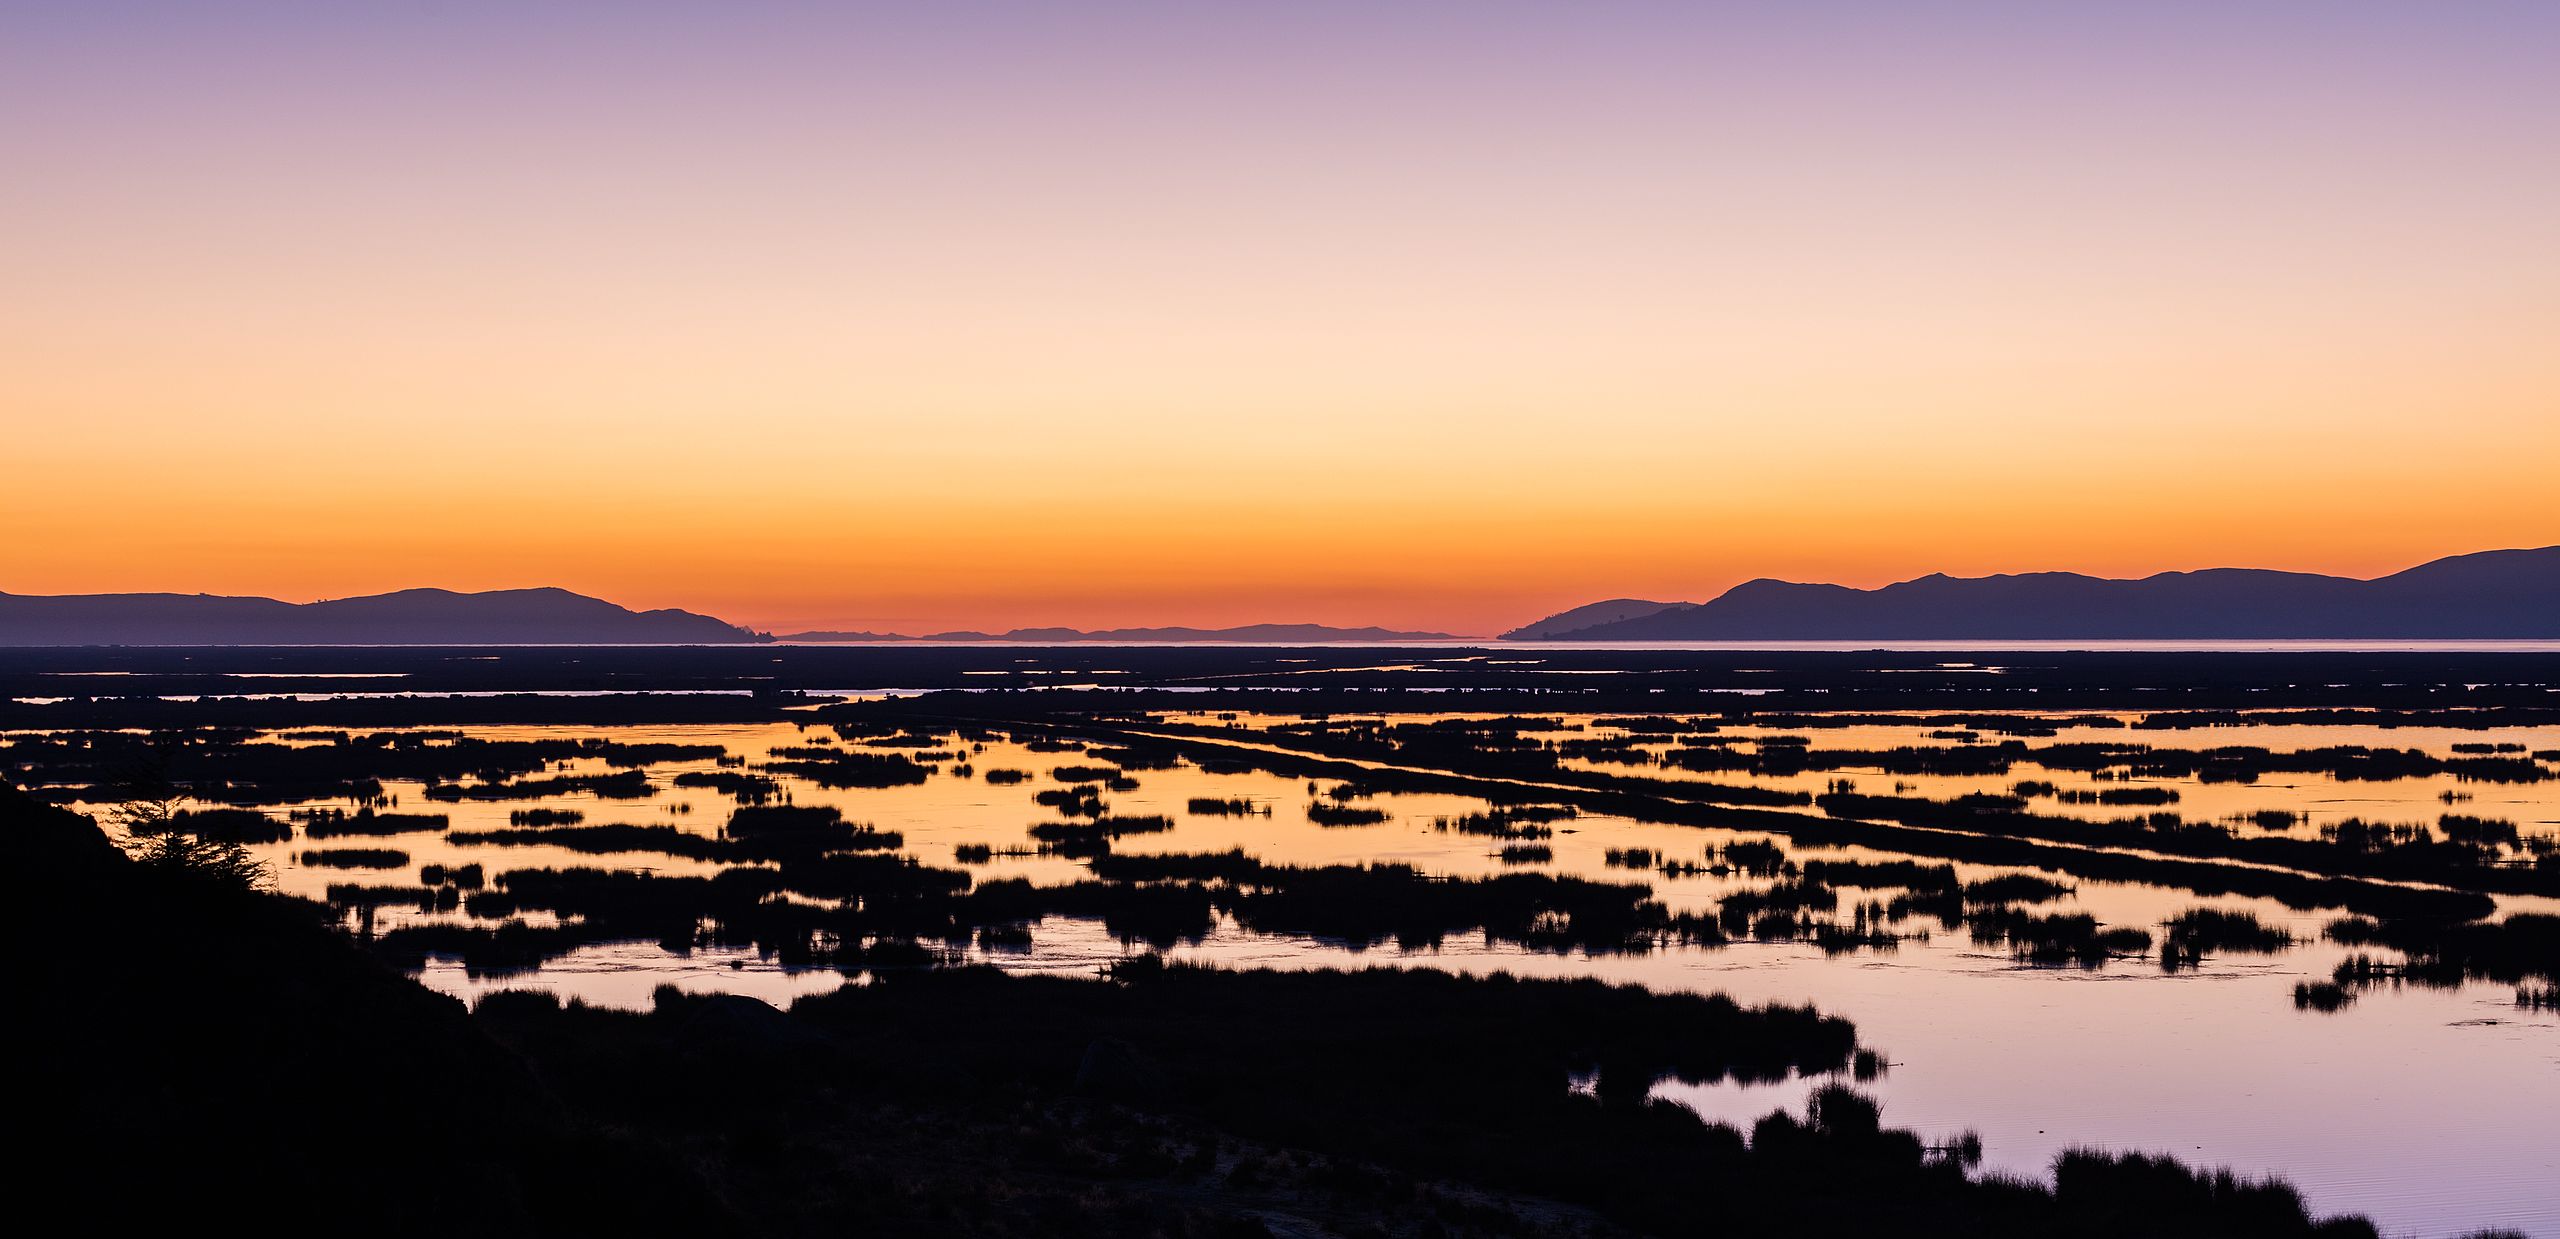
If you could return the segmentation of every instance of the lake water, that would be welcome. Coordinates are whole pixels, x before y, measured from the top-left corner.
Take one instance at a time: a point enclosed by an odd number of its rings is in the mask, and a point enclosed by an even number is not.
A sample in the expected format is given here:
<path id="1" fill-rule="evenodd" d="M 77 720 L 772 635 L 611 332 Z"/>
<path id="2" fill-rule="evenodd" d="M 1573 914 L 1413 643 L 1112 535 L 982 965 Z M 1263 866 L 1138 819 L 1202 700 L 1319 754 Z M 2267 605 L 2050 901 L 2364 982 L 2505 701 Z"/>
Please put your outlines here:
<path id="1" fill-rule="evenodd" d="M 1952 928 L 1881 949 L 1829 954 L 1809 943 L 1747 941 L 1598 956 L 1467 939 L 1415 951 L 1249 932 L 1223 916 L 1207 936 L 1166 953 L 1238 967 L 1404 966 L 1600 977 L 1669 990 L 1721 991 L 1747 1001 L 1803 1002 L 1851 1020 L 1892 1065 L 1873 1085 L 1889 1122 L 1931 1135 L 1979 1132 L 1987 1166 L 2040 1176 L 2056 1152 L 2078 1144 L 2149 1151 L 2291 1179 L 2321 1212 L 2365 1212 L 2392 1234 L 2447 1235 L 2489 1226 L 2560 1237 L 2560 1012 L 2520 1009 L 2511 985 L 2377 988 L 2334 1014 L 2297 1009 L 2293 986 L 2323 979 L 2351 952 L 2320 935 L 2340 909 L 2299 910 L 2268 900 L 2063 877 L 2075 890 L 2041 911 L 2086 912 L 2107 925 L 2152 927 L 2195 907 L 2245 912 L 2290 932 L 2297 944 L 2271 954 L 2217 954 L 2173 973 L 2152 959 L 2114 959 L 2095 967 L 2031 965 Z M 1609 853 L 1639 848 L 1712 867 L 1723 845 L 1773 836 L 1587 815 L 1553 822 L 1545 859 L 1502 855 L 1500 842 L 1437 826 L 1490 806 L 1462 795 L 1385 793 L 1333 800 L 1336 783 L 1184 764 L 1130 773 L 1136 787 L 1106 793 L 1113 814 L 1169 816 L 1173 829 L 1119 840 L 1121 854 L 1244 852 L 1267 862 L 1309 866 L 1397 861 L 1439 876 L 1479 877 L 1524 870 L 1647 885 L 1670 910 L 1712 913 L 1722 898 L 1771 885 L 1744 872 L 1672 874 L 1611 864 Z M 655 854 L 590 855 L 552 846 L 460 846 L 448 832 L 502 829 L 527 808 L 580 812 L 588 823 L 664 824 L 715 837 L 737 803 L 715 788 L 676 785 L 679 774 L 756 769 L 824 729 L 765 725 L 468 729 L 488 740 L 588 737 L 719 746 L 729 758 L 648 765 L 644 796 L 429 802 L 421 782 L 385 781 L 399 811 L 445 814 L 447 830 L 257 845 L 284 891 L 325 900 L 334 884 L 412 882 L 421 866 L 481 864 L 495 887 L 513 870 L 584 867 L 708 875 L 719 863 Z M 1000 736 L 943 744 L 961 756 L 912 786 L 832 790 L 780 774 L 782 795 L 903 836 L 901 852 L 929 865 L 1053 886 L 1088 876 L 1083 860 L 1027 849 L 1026 827 L 1058 816 L 1032 798 L 1061 784 L 1050 771 L 1090 760 Z M 2560 783 L 2481 784 L 2444 776 L 2378 781 L 2292 775 L 2243 784 L 2181 779 L 2099 782 L 2065 771 L 2020 768 L 1998 776 L 1894 776 L 1859 770 L 1696 777 L 1817 793 L 1841 778 L 1880 791 L 1901 782 L 1936 797 L 2044 778 L 2069 791 L 2157 784 L 2194 820 L 2282 809 L 2307 833 L 2346 818 L 2427 820 L 2446 810 L 2497 817 L 2546 833 L 2560 817 Z M 430 959 L 420 979 L 466 998 L 495 988 L 550 988 L 597 1003 L 638 1007 L 659 984 L 788 998 L 853 982 L 832 969 L 788 969 L 744 949 L 674 952 L 648 942 L 585 946 L 525 974 L 475 977 L 454 959 Z M 2093 739 L 2174 747 L 2249 745 L 2280 751 L 2358 744 L 2452 755 L 2457 744 L 2560 751 L 2560 729 L 2476 730 L 2283 726 L 2184 732 L 2129 731 L 2054 719 L 2059 731 L 2030 745 Z M 1089 972 L 1144 947 L 1120 941 L 1098 921 L 1053 916 L 1032 927 L 1028 947 L 956 946 L 956 956 L 1012 969 Z M 1708 1115 L 1740 1122 L 1802 1102 L 1812 1083 L 1663 1087 Z M 1994 743 L 1930 737 L 1933 726 L 1872 723 L 1809 733 L 1821 750 Z M 400 852 L 397 867 L 368 871 L 304 863 L 312 852 L 356 846 Z M 472 917 L 392 905 L 344 915 L 350 929 Z M 1319 825 L 1310 805 L 1374 806 L 1387 820 L 1360 826 Z M 1167 720 L 1215 724 L 1254 739 L 1298 720 L 1253 716 Z M 1558 717 L 1549 738 L 1625 738 L 1600 719 Z M 1779 838 L 1794 859 L 1899 859 L 1871 848 L 1807 848 Z M 1250 801 L 1260 812 L 1217 816 L 1191 810 L 1197 798 Z M 1718 734 L 1748 749 L 1790 729 L 1727 727 Z M 604 763 L 580 759 L 546 775 L 607 774 Z M 2552 901 L 2513 896 L 2502 908 L 2548 911 Z M 1966 882 L 2013 870 L 1958 863 Z M 991 784 L 991 770 L 1027 771 L 1025 782 Z M 351 801 L 269 806 L 278 815 Z M 280 732 L 266 742 L 314 743 L 307 733 Z M 963 850 L 980 844 L 995 854 L 964 863 Z"/>

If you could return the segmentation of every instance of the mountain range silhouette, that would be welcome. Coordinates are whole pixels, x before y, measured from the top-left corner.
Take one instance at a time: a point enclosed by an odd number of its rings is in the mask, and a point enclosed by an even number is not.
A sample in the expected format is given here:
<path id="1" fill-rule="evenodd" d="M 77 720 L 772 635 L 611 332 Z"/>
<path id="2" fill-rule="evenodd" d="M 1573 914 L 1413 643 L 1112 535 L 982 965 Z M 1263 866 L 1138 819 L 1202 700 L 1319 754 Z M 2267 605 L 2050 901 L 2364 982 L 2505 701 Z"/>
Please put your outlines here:
<path id="1" fill-rule="evenodd" d="M 2455 555 L 2372 580 L 2270 570 L 2223 568 L 2118 580 L 2057 571 L 1964 578 L 1935 574 L 1870 590 L 1763 579 L 1746 582 L 1703 604 L 1615 599 L 1568 610 L 1502 635 L 1516 641 L 2211 639 L 2560 639 L 2560 546 Z"/>
<path id="2" fill-rule="evenodd" d="M 1510 641 L 2397 639 L 2560 639 L 2560 546 L 2460 554 L 2371 580 L 2272 570 L 2224 568 L 2120 580 L 2056 571 L 1963 578 L 1935 574 L 1874 589 L 1762 579 L 1746 582 L 1703 604 L 1616 598 L 1576 607 L 1503 634 Z M 555 587 L 465 593 L 425 588 L 300 604 L 267 598 L 159 593 L 37 596 L 0 593 L 0 646 L 723 644 L 771 641 L 774 637 L 706 615 L 675 609 L 638 611 Z M 1091 631 L 1056 627 L 937 633 L 919 638 L 887 633 L 806 632 L 781 639 L 816 642 L 992 641 L 1048 644 L 1085 642 L 1315 643 L 1449 640 L 1448 634 L 1306 624 L 1258 624 L 1225 628 L 1155 627 Z"/>
<path id="3" fill-rule="evenodd" d="M 423 588 L 298 605 L 269 598 L 157 593 L 42 596 L 0 594 L 0 646 L 153 645 L 723 644 L 769 640 L 764 636 L 705 615 L 674 609 L 637 611 L 554 587 L 469 593 Z"/>

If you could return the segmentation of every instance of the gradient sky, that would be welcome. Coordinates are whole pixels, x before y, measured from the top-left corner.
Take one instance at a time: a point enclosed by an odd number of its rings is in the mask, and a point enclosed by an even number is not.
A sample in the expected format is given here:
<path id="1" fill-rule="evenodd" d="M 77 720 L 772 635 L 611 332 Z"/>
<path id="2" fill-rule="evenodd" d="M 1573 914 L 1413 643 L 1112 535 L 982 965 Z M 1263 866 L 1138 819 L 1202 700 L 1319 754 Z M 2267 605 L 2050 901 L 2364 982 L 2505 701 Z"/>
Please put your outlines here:
<path id="1" fill-rule="evenodd" d="M 1486 4 L 0 4 L 0 591 L 35 593 L 160 589 L 318 598 L 404 587 L 552 585 L 782 629 L 1328 621 L 1485 633 L 1600 596 L 1700 598 L 1753 575 L 1877 584 L 1914 575 L 2065 568 L 2121 575 L 2226 564 L 2377 574 L 2450 552 L 2560 540 L 2560 4 Z"/>

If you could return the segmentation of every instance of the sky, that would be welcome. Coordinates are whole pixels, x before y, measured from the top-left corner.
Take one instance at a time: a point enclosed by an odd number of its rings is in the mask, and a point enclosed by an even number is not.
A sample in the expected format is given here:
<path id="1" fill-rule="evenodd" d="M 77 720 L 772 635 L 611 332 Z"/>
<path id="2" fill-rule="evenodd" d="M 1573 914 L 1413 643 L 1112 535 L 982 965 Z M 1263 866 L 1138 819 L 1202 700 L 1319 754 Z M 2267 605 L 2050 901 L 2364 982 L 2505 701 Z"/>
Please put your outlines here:
<path id="1" fill-rule="evenodd" d="M 1923 574 L 2069 569 L 2121 576 L 2231 564 L 2375 576 L 2449 553 L 2560 540 L 2560 4 L 1189 3 L 0 4 L 0 591 L 208 591 L 306 600 L 404 588 L 560 585 L 638 607 L 681 606 L 770 630 L 1326 622 L 1484 634 L 1605 596 L 1700 599 L 1754 576 L 1874 585 Z"/>

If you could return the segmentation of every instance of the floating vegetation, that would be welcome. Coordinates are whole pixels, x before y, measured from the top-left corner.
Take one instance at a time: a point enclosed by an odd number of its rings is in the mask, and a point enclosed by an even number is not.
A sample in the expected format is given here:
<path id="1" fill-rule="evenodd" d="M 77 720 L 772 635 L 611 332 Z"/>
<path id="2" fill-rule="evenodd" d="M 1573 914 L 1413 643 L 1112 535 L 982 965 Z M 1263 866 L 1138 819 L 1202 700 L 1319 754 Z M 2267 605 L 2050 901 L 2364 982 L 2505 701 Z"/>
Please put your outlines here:
<path id="1" fill-rule="evenodd" d="M 1305 812 L 1309 821 L 1320 826 L 1333 827 L 1356 827 L 1382 824 L 1390 819 L 1391 815 L 1386 809 L 1330 803 L 1320 800 L 1308 802 Z"/>
<path id="2" fill-rule="evenodd" d="M 2248 912 L 2197 907 L 2181 913 L 2162 924 L 2161 961 L 2165 968 L 2191 967 L 2204 956 L 2217 953 L 2279 953 L 2295 945 L 2296 940 L 2288 931 L 2266 925 Z"/>
<path id="3" fill-rule="evenodd" d="M 1716 920 L 1723 933 L 1766 941 L 1782 941 L 1811 936 L 1865 936 L 1860 927 L 1842 927 L 1833 921 L 1808 914 L 1833 912 L 1839 905 L 1838 893 L 1830 888 L 1802 881 L 1784 882 L 1761 890 L 1735 892 L 1721 899 Z"/>
<path id="4" fill-rule="evenodd" d="M 820 830 L 839 824 L 842 819 L 841 810 L 833 806 L 768 805 L 764 806 L 741 806 L 733 810 L 724 829 L 730 836 L 746 836 L 765 833 Z"/>
<path id="5" fill-rule="evenodd" d="M 1161 833 L 1174 829 L 1173 818 L 1157 815 L 1126 816 L 1120 815 L 1102 815 L 1088 821 L 1046 822 L 1033 824 L 1028 831 L 1030 837 L 1046 845 L 1046 849 L 1066 856 L 1088 856 L 1107 851 L 1112 841 L 1127 835 Z"/>
<path id="6" fill-rule="evenodd" d="M 1270 815 L 1271 811 L 1268 806 L 1259 806 L 1252 800 L 1239 798 L 1195 797 L 1188 800 L 1186 808 L 1189 813 L 1202 816 L 1231 816 Z"/>
<path id="7" fill-rule="evenodd" d="M 1107 811 L 1108 805 L 1101 799 L 1099 787 L 1091 785 L 1078 785 L 1064 788 L 1042 790 L 1033 794 L 1035 803 L 1055 809 L 1066 817 L 1098 817 Z"/>
<path id="8" fill-rule="evenodd" d="M 933 768 L 902 758 L 858 754 L 848 756 L 851 760 L 826 761 L 792 760 L 771 763 L 767 769 L 775 773 L 801 778 L 823 788 L 835 789 L 895 787 L 923 783 L 930 775 Z"/>
<path id="9" fill-rule="evenodd" d="M 1817 803 L 1834 817 L 1903 824 L 2013 838 L 2116 847 L 2132 847 L 2184 856 L 2244 860 L 2326 874 L 2426 879 L 2472 889 L 2560 892 L 2560 887 L 2535 869 L 2502 866 L 2498 846 L 2439 838 L 2427 824 L 2378 824 L 2352 819 L 2322 827 L 2321 838 L 2240 837 L 2224 824 L 2187 821 L 2168 811 L 2099 823 L 2030 813 L 2024 800 L 2008 796 L 1969 794 L 1942 801 L 1902 797 L 1824 795 Z"/>
<path id="10" fill-rule="evenodd" d="M 2307 815 L 2301 812 L 2286 810 L 2260 810 L 2238 816 L 2235 821 L 2264 831 L 2283 832 L 2294 829 L 2307 821 Z"/>
<path id="11" fill-rule="evenodd" d="M 1800 868 L 1805 881 L 1826 885 L 1866 888 L 1896 888 L 1922 892 L 1955 892 L 1961 888 L 1954 866 L 1911 861 L 1807 860 Z"/>
<path id="12" fill-rule="evenodd" d="M 2523 842 L 2515 822 L 2502 819 L 2493 819 L 2464 815 L 2446 814 L 2439 818 L 2437 826 L 2446 838 L 2456 843 L 2478 846 L 2517 847 Z"/>
<path id="13" fill-rule="evenodd" d="M 584 854 L 648 853 L 708 861 L 772 861 L 844 851 L 894 850 L 904 844 L 900 834 L 828 819 L 802 818 L 799 825 L 752 828 L 744 834 L 711 837 L 665 825 L 614 824 L 450 832 L 446 841 L 462 846 L 553 846 Z"/>
<path id="14" fill-rule="evenodd" d="M 645 771 L 628 770 L 602 775 L 572 775 L 514 780 L 500 783 L 431 783 L 422 792 L 427 799 L 447 802 L 464 801 L 528 800 L 575 794 L 593 795 L 601 799 L 629 800 L 650 798 L 656 792 Z"/>
<path id="15" fill-rule="evenodd" d="M 6 759 L 33 783 L 84 786 L 91 800 L 110 801 L 128 798 L 117 789 L 131 770 L 150 769 L 156 779 L 205 801 L 239 806 L 339 799 L 369 802 L 383 796 L 385 781 L 414 781 L 435 787 L 477 777 L 485 786 L 582 760 L 626 771 L 660 763 L 704 761 L 726 756 L 719 745 L 626 742 L 599 738 L 516 740 L 483 739 L 455 731 L 413 731 L 355 734 L 340 732 L 308 733 L 289 743 L 230 728 L 177 728 L 159 731 L 71 731 L 10 737 L 5 744 Z"/>
<path id="16" fill-rule="evenodd" d="M 2410 962 L 2394 972 L 2357 977 L 2358 982 L 2385 977 L 2451 986 L 2467 979 L 2512 984 L 2560 981 L 2560 915 L 2517 913 L 2497 921 L 2449 921 L 2427 918 L 2378 919 L 2350 916 L 2333 922 L 2324 929 L 2325 936 L 2344 945 L 2385 947 L 2402 953 Z"/>
<path id="17" fill-rule="evenodd" d="M 368 911 L 386 907 L 406 907 L 422 914 L 453 910 L 461 904 L 461 891 L 452 887 L 413 887 L 355 884 L 330 884 L 324 891 L 325 902 L 337 908 Z"/>
<path id="18" fill-rule="evenodd" d="M 168 827 L 174 831 L 217 842 L 247 844 L 285 842 L 293 836 L 291 826 L 262 812 L 246 809 L 217 808 L 196 810 L 181 810 L 168 817 Z"/>
<path id="19" fill-rule="evenodd" d="M 1163 752 L 1132 747 L 1118 747 L 1097 745 L 1089 748 L 1085 755 L 1097 761 L 1117 767 L 1124 771 L 1135 772 L 1178 769 L 1184 764 L 1179 757 Z"/>
<path id="20" fill-rule="evenodd" d="M 707 788 L 716 790 L 744 804 L 762 804 L 780 796 L 780 785 L 776 780 L 766 775 L 724 769 L 712 771 L 689 771 L 676 773 L 670 780 L 674 786 Z"/>
<path id="21" fill-rule="evenodd" d="M 2179 802 L 2180 796 L 2175 789 L 2152 787 L 2136 788 L 2116 788 L 2092 790 L 2068 790 L 2055 793 L 2055 799 L 2066 804 L 2131 805 L 2164 805 Z"/>
<path id="22" fill-rule="evenodd" d="M 1978 905 L 2050 902 L 2074 894 L 2075 887 L 2035 874 L 2013 873 L 1998 875 L 1980 882 L 1965 885 L 1962 890 L 1963 901 L 1969 905 Z"/>
<path id="23" fill-rule="evenodd" d="M 353 836 L 380 836 L 446 830 L 450 819 L 443 814 L 430 815 L 377 812 L 369 806 L 352 813 L 337 809 L 296 810 L 291 816 L 301 824 L 306 836 L 313 839 Z"/>
<path id="24" fill-rule="evenodd" d="M 1723 845 L 1717 853 L 1727 864 L 1744 873 L 1759 877 L 1775 876 L 1790 869 L 1790 863 L 1783 848 L 1771 839 L 1739 840 Z"/>
<path id="25" fill-rule="evenodd" d="M 363 848 L 308 849 L 298 854 L 297 862 L 307 867 L 378 870 L 404 869 L 410 864 L 410 854 L 398 850 Z"/>
<path id="26" fill-rule="evenodd" d="M 422 886 L 435 887 L 449 886 L 464 890 L 478 890 L 485 884 L 485 873 L 482 864 L 473 863 L 459 866 L 427 865 L 420 869 L 420 882 Z"/>
<path id="27" fill-rule="evenodd" d="M 883 748 L 932 749 L 939 747 L 944 741 L 940 736 L 931 734 L 901 733 L 893 735 L 862 737 L 858 738 L 858 742 L 868 747 Z"/>
<path id="28" fill-rule="evenodd" d="M 1965 924 L 1973 941 L 1987 945 L 2006 944 L 2020 961 L 2038 964 L 2069 964 L 2092 968 L 2113 959 L 2146 954 L 2153 943 L 2149 932 L 2133 927 L 2105 927 L 2088 914 L 2037 915 L 2006 906 L 1982 908 L 1968 914 Z"/>
<path id="29" fill-rule="evenodd" d="M 1531 808 L 1510 809 L 1497 807 L 1488 811 L 1434 819 L 1434 830 L 1500 839 L 1543 839 L 1553 836 L 1553 828 L 1542 823 L 1553 819 Z"/>
<path id="30" fill-rule="evenodd" d="M 1604 851 L 1604 863 L 1612 867 L 1646 870 L 1655 869 L 1664 862 L 1661 852 L 1647 848 L 1611 848 Z"/>

